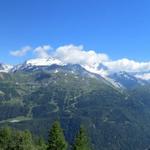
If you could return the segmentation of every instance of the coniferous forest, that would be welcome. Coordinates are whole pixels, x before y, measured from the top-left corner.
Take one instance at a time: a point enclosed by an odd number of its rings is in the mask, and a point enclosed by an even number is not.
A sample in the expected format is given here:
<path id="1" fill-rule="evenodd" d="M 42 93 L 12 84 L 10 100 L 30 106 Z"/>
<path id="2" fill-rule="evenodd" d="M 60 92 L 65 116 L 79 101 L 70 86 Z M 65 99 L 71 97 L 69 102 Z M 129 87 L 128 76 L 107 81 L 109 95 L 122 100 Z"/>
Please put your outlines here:
<path id="1" fill-rule="evenodd" d="M 52 126 L 48 132 L 48 140 L 44 140 L 44 138 L 35 136 L 31 134 L 31 132 L 27 130 L 21 131 L 18 130 L 10 127 L 4 127 L 0 129 L 0 150 L 91 150 L 91 146 L 89 140 L 89 139 L 83 126 L 80 127 L 78 132 L 75 136 L 75 139 L 73 144 L 69 144 L 66 140 L 62 129 L 60 124 L 57 120 L 56 122 L 54 122 Z"/>

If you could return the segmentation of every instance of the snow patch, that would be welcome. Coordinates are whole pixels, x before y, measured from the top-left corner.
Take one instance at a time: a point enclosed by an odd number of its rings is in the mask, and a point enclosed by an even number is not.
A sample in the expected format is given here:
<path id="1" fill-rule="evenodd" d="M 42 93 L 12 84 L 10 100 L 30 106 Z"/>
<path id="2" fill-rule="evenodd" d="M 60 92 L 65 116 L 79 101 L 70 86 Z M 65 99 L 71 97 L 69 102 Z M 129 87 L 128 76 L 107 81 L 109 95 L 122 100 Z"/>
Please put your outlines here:
<path id="1" fill-rule="evenodd" d="M 7 73 L 14 67 L 12 65 L 4 64 L 0 64 L 0 72 L 3 72 Z"/>
<path id="2" fill-rule="evenodd" d="M 150 73 L 145 73 L 143 74 L 139 74 L 135 75 L 135 77 L 145 80 L 150 80 Z"/>
<path id="3" fill-rule="evenodd" d="M 27 65 L 38 66 L 48 66 L 53 64 L 62 65 L 64 64 L 59 60 L 51 57 L 47 58 L 43 58 L 31 59 L 27 61 L 26 62 Z"/>

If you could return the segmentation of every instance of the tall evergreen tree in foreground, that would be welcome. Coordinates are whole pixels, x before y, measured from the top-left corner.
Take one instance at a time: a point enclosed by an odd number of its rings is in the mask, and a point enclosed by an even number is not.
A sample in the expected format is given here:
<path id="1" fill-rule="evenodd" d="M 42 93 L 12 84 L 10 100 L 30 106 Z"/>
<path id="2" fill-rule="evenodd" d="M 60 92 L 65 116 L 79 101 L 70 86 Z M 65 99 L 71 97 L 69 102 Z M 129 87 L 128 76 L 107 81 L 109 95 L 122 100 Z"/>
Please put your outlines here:
<path id="1" fill-rule="evenodd" d="M 7 127 L 3 128 L 1 128 L 0 131 L 0 150 L 2 149 L 3 150 L 10 149 L 10 145 L 12 137 L 12 132 L 11 128 Z"/>
<path id="2" fill-rule="evenodd" d="M 47 150 L 67 150 L 67 143 L 64 136 L 63 131 L 61 127 L 59 122 L 57 120 L 52 126 L 52 127 L 49 133 L 48 146 Z"/>
<path id="3" fill-rule="evenodd" d="M 34 144 L 31 133 L 28 131 L 20 131 L 7 127 L 3 128 L 1 128 L 0 131 L 0 150 L 37 150 L 37 149 Z"/>
<path id="4" fill-rule="evenodd" d="M 91 150 L 88 137 L 87 136 L 84 128 L 82 127 L 80 127 L 80 129 L 77 135 L 76 134 L 75 142 L 73 146 L 73 150 Z"/>

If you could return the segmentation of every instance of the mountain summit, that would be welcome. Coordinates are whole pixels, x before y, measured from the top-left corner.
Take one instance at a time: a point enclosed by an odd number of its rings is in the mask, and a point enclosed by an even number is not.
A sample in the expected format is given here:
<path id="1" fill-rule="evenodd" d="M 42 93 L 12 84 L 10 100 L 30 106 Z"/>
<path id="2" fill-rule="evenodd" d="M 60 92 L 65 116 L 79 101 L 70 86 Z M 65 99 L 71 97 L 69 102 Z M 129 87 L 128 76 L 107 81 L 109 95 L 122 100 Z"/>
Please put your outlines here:
<path id="1" fill-rule="evenodd" d="M 93 77 L 98 77 L 103 78 L 108 82 L 114 86 L 118 88 L 127 88 L 132 87 L 136 85 L 142 85 L 147 84 L 147 80 L 145 79 L 141 79 L 142 73 L 141 73 L 139 78 L 139 73 L 125 72 L 126 71 L 116 72 L 111 72 L 107 66 L 102 63 L 98 64 L 94 65 L 96 66 L 91 66 L 76 64 L 65 63 L 59 59 L 54 57 L 50 57 L 46 58 L 40 58 L 30 59 L 21 64 L 13 66 L 4 64 L 0 64 L 0 72 L 4 72 L 9 73 L 7 72 L 26 71 L 31 71 L 43 69 L 50 69 L 54 71 L 52 72 L 56 72 L 60 70 L 61 68 L 61 72 L 63 69 L 65 72 L 68 71 L 76 72 L 77 74 L 77 68 L 79 73 L 79 70 L 83 70 L 80 73 L 86 75 Z M 54 69 L 55 67 L 55 71 Z"/>
<path id="2" fill-rule="evenodd" d="M 0 63 L 0 72 L 6 72 L 6 73 L 10 71 L 13 67 L 12 65 L 8 65 L 6 64 Z"/>

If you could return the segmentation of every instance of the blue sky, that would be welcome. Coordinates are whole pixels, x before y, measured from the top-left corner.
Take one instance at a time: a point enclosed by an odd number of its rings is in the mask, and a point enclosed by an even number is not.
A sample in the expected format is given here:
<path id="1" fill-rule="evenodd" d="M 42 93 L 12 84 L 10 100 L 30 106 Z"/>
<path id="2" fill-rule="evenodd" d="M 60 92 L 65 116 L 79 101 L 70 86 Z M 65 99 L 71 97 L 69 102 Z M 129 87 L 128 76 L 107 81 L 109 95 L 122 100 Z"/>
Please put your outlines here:
<path id="1" fill-rule="evenodd" d="M 133 59 L 139 61 L 146 61 L 150 60 L 149 56 L 150 50 L 150 0 L 11 0 L 1 0 L 0 3 L 0 61 L 8 63 L 18 63 L 32 57 L 32 54 L 30 53 L 23 57 L 15 57 L 10 55 L 10 51 L 14 50 L 18 50 L 25 46 L 29 46 L 36 47 L 44 45 L 51 45 L 54 49 L 63 45 L 71 44 L 78 45 L 83 45 L 86 50 L 92 49 L 99 53 L 106 53 L 110 58 L 114 60 L 118 59 L 125 58 Z"/>

